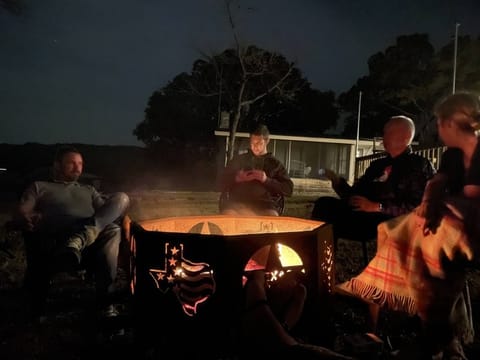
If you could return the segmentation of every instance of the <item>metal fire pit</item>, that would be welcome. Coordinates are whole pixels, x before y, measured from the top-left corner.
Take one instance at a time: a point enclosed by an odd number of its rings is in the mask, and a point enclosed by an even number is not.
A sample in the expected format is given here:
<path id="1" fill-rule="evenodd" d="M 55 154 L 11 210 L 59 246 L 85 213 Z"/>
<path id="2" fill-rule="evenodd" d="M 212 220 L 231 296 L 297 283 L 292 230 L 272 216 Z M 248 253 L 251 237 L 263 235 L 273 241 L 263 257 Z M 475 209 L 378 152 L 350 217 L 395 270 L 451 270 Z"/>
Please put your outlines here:
<path id="1" fill-rule="evenodd" d="M 131 223 L 130 234 L 132 277 L 132 288 L 134 303 L 134 325 L 138 342 L 148 347 L 157 347 L 159 352 L 178 355 L 200 355 L 208 357 L 224 356 L 237 346 L 235 334 L 243 306 L 243 276 L 248 270 L 263 269 L 275 278 L 285 271 L 301 271 L 308 294 L 302 321 L 304 329 L 315 329 L 315 334 L 321 336 L 320 328 L 330 314 L 329 298 L 334 284 L 333 241 L 331 224 L 291 217 L 240 217 L 213 215 L 166 218 Z"/>

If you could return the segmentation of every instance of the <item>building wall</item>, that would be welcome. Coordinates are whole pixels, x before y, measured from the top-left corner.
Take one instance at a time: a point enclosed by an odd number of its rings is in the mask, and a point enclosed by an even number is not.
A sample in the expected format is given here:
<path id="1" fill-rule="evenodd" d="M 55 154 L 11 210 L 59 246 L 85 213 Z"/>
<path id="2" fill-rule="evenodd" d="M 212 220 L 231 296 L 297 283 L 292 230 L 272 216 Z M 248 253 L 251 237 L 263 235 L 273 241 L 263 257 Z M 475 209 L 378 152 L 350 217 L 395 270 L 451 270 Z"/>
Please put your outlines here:
<path id="1" fill-rule="evenodd" d="M 334 171 L 341 176 L 345 177 L 348 181 L 353 182 L 355 174 L 355 153 L 357 145 L 355 140 L 349 139 L 317 138 L 271 135 L 268 150 L 278 159 L 282 161 L 292 178 L 305 178 L 318 179 L 322 177 L 318 174 L 320 169 L 328 168 Z M 215 133 L 217 134 L 219 154 L 218 152 L 219 174 L 227 161 L 226 154 L 227 148 L 228 132 L 219 131 Z M 245 133 L 237 133 L 235 144 L 236 153 L 240 153 L 249 149 L 249 135 Z M 374 148 L 373 141 L 367 140 L 361 140 L 358 144 L 358 153 L 367 154 L 371 154 Z"/>

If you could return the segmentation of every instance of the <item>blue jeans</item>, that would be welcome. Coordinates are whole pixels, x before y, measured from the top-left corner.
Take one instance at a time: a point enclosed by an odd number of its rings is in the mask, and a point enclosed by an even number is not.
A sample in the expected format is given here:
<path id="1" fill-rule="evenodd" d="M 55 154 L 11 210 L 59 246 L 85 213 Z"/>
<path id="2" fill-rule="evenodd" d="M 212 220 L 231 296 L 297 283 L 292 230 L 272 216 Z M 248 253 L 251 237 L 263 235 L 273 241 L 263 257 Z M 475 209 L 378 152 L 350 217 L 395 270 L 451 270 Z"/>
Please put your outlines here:
<path id="1" fill-rule="evenodd" d="M 115 282 L 117 273 L 117 269 L 119 250 L 121 239 L 121 227 L 115 223 L 124 214 L 129 204 L 129 198 L 124 192 L 119 192 L 111 195 L 106 199 L 105 203 L 101 208 L 97 210 L 94 216 L 94 226 L 98 232 L 98 236 L 94 239 L 93 243 L 88 245 L 83 252 L 83 263 L 87 269 L 91 271 L 94 276 L 98 303 L 101 306 L 109 304 L 111 295 L 115 289 Z"/>
<path id="2" fill-rule="evenodd" d="M 115 290 L 115 283 L 116 279 L 119 250 L 121 239 L 121 229 L 119 225 L 110 222 L 103 230 L 92 245 L 88 246 L 83 252 L 83 256 L 82 265 L 94 276 L 97 301 L 99 306 L 107 305 L 111 300 L 111 296 Z"/>
<path id="3" fill-rule="evenodd" d="M 101 229 L 105 228 L 109 224 L 114 222 L 118 219 L 124 214 L 127 209 L 129 205 L 129 199 L 128 195 L 122 192 L 112 193 L 106 200 L 105 203 L 101 208 L 96 211 L 94 216 L 95 220 L 95 225 Z"/>
<path id="4" fill-rule="evenodd" d="M 99 307 L 108 304 L 111 300 L 111 296 L 115 289 L 115 284 L 121 235 L 121 227 L 116 223 L 124 214 L 129 204 L 129 197 L 124 193 L 115 193 L 108 198 L 105 203 L 95 214 L 92 218 L 81 221 L 82 225 L 77 228 L 75 235 L 89 227 L 97 235 L 93 242 L 84 248 L 82 252 L 82 265 L 94 276 L 97 299 Z M 54 260 L 59 248 L 64 248 L 66 242 L 73 234 L 53 232 L 24 232 L 27 260 L 27 269 L 24 282 L 27 289 L 30 293 L 34 313 L 42 313 L 50 283 L 50 277 L 58 271 L 54 266 Z M 85 226 L 85 221 L 91 224 Z"/>

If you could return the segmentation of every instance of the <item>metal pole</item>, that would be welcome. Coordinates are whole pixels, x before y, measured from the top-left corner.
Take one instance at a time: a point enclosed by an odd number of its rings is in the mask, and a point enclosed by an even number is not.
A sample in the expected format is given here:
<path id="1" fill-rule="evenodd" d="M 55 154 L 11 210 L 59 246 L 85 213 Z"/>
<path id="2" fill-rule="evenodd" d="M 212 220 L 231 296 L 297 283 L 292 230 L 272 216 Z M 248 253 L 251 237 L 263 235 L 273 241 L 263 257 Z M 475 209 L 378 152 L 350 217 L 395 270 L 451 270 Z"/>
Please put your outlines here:
<path id="1" fill-rule="evenodd" d="M 359 98 L 357 116 L 357 131 L 356 135 L 355 152 L 355 157 L 358 157 L 358 153 L 359 137 L 360 125 L 361 109 L 361 105 L 362 93 L 360 90 L 359 94 Z"/>
<path id="2" fill-rule="evenodd" d="M 453 75 L 452 94 L 456 93 L 455 92 L 456 80 L 456 76 L 457 58 L 458 38 L 458 29 L 460 25 L 460 23 L 456 23 L 455 28 L 454 50 L 454 56 L 453 71 Z"/>

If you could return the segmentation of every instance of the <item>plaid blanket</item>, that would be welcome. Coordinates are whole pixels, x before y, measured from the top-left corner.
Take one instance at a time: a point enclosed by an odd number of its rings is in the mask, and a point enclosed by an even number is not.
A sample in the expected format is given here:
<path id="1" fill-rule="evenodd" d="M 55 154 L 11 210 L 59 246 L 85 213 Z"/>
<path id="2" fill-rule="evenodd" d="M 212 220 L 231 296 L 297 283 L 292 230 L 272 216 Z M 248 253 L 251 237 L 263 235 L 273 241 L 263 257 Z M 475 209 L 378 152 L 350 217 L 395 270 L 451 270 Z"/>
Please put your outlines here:
<path id="1" fill-rule="evenodd" d="M 423 232 L 421 219 L 413 213 L 391 219 L 378 225 L 377 253 L 365 269 L 358 275 L 346 282 L 336 286 L 337 291 L 347 293 L 396 311 L 403 311 L 413 315 L 417 314 L 423 318 L 435 316 L 439 313 L 445 313 L 450 314 L 455 307 L 461 308 L 459 301 L 465 303 L 462 294 L 466 281 L 465 272 L 463 264 L 473 258 L 473 251 L 463 229 L 463 223 L 453 216 L 444 216 L 435 234 L 430 233 L 426 236 Z M 469 320 L 470 325 L 463 324 L 462 328 L 469 327 L 468 331 L 462 330 L 464 339 L 473 338 L 473 329 Z"/>

